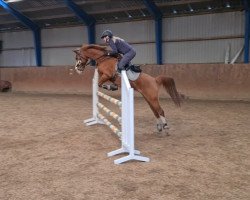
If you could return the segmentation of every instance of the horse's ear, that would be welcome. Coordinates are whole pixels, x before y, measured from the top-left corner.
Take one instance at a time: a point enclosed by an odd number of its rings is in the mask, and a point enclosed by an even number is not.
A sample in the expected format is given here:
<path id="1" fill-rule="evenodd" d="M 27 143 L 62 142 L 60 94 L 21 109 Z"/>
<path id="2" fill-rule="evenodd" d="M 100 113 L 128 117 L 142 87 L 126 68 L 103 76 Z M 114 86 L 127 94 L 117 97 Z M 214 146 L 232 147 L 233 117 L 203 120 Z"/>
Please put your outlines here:
<path id="1" fill-rule="evenodd" d="M 80 49 L 79 48 L 74 50 L 73 51 L 73 52 L 79 55 L 80 53 Z"/>

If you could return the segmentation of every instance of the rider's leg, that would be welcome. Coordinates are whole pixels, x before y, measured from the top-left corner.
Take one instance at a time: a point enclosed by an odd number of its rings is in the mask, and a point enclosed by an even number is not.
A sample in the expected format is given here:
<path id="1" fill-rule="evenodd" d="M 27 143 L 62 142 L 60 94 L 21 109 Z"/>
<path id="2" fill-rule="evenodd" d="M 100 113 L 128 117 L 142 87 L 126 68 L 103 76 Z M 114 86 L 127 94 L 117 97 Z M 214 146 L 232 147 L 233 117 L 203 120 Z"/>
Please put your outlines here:
<path id="1" fill-rule="evenodd" d="M 136 53 L 133 49 L 131 50 L 125 54 L 124 55 L 123 57 L 118 64 L 118 69 L 117 69 L 119 73 L 123 70 L 125 70 L 125 66 L 130 63 L 131 60 L 135 57 Z"/>

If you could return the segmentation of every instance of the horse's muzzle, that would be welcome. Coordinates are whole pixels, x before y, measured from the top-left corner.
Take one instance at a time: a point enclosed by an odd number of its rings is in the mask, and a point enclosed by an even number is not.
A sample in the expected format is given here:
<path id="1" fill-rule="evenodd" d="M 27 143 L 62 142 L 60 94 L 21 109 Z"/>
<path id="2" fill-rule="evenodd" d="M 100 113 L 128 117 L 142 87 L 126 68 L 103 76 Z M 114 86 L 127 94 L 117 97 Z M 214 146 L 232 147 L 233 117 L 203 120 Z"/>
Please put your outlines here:
<path id="1" fill-rule="evenodd" d="M 82 74 L 85 68 L 85 66 L 82 62 L 81 60 L 78 60 L 75 65 L 75 69 L 78 74 Z"/>

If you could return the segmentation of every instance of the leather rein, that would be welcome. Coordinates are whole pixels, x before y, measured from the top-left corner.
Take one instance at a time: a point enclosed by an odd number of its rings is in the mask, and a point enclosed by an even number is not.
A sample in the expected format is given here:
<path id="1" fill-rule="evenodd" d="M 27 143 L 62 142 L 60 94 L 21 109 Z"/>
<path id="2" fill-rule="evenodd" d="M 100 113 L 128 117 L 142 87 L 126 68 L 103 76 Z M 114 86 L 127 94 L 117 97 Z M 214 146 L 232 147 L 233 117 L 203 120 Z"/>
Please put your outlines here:
<path id="1" fill-rule="evenodd" d="M 95 59 L 89 59 L 89 60 L 85 65 L 85 67 L 89 65 L 90 64 L 92 60 L 96 61 L 96 65 L 98 65 L 99 61 L 98 60 L 106 56 L 104 53 L 103 55 L 102 55 Z M 86 59 L 82 57 L 83 56 L 81 54 L 80 57 L 82 59 Z M 101 60 L 101 61 L 105 60 L 105 58 Z"/>

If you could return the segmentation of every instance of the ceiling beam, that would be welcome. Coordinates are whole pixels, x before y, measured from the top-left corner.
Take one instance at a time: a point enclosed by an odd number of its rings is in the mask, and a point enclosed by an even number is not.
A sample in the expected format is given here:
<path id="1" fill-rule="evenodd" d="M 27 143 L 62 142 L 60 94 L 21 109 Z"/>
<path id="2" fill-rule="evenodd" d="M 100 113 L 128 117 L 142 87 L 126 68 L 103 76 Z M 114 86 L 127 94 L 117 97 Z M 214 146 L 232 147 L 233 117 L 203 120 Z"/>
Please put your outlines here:
<path id="1" fill-rule="evenodd" d="M 70 10 L 73 11 L 74 14 L 84 23 L 88 26 L 92 24 L 95 24 L 96 21 L 95 21 L 94 17 L 93 17 L 85 12 L 84 10 L 75 3 L 74 4 L 73 0 L 64 0 L 65 3 Z"/>
<path id="2" fill-rule="evenodd" d="M 151 14 L 154 16 L 155 20 L 155 34 L 156 46 L 156 50 L 157 64 L 162 64 L 162 19 L 163 15 L 161 11 L 155 4 L 152 0 L 143 0 L 143 2 Z"/>
<path id="3" fill-rule="evenodd" d="M 32 8 L 26 8 L 22 9 L 22 12 L 27 12 L 38 11 L 50 9 L 65 8 L 65 4 L 61 3 L 62 4 L 54 5 L 47 6 Z M 108 0 L 90 0 L 92 1 L 88 1 L 87 3 L 83 1 L 77 3 L 77 5 L 95 4 L 105 2 Z M 0 15 L 4 14 L 5 13 L 0 13 Z M 13 4 L 15 3 L 10 3 Z"/>
<path id="4" fill-rule="evenodd" d="M 180 1 L 166 2 L 156 4 L 159 6 L 169 6 L 182 5 L 186 5 L 194 3 L 211 2 L 211 0 L 186 0 L 182 1 Z M 125 11 L 141 9 L 145 9 L 144 5 L 140 5 L 142 6 L 137 6 L 122 8 L 118 8 L 106 10 L 90 11 L 89 14 L 107 13 Z M 65 5 L 61 4 L 63 5 L 56 5 L 47 7 L 31 8 L 23 9 L 22 12 L 32 12 L 45 10 L 51 10 L 59 8 L 65 8 Z M 78 6 L 90 4 L 93 4 L 105 2 L 108 0 L 96 0 L 87 3 L 81 2 L 77 3 Z M 0 17 L 2 15 L 9 15 L 6 13 L 0 13 Z"/>
<path id="5" fill-rule="evenodd" d="M 1 6 L 8 12 L 16 18 L 22 23 L 26 26 L 33 31 L 34 40 L 35 46 L 36 62 L 37 66 L 41 66 L 42 65 L 41 52 L 41 38 L 40 27 L 35 23 L 27 17 L 20 12 L 11 7 L 9 4 L 2 0 L 0 0 L 0 6 Z"/>
<path id="6" fill-rule="evenodd" d="M 88 29 L 88 40 L 89 44 L 94 44 L 95 42 L 95 25 L 96 21 L 94 17 L 90 15 L 83 10 L 77 4 L 72 1 L 74 0 L 64 0 L 65 3 L 70 10 L 86 25 L 87 25 Z"/>
<path id="7" fill-rule="evenodd" d="M 161 11 L 152 0 L 143 0 L 144 5 L 145 5 L 149 12 L 153 15 L 155 19 L 159 19 L 162 18 L 162 13 Z"/>
<path id="8" fill-rule="evenodd" d="M 159 6 L 172 6 L 185 5 L 199 3 L 208 3 L 213 1 L 210 0 L 181 0 L 183 1 L 179 1 L 165 2 L 157 4 Z"/>
<path id="9" fill-rule="evenodd" d="M 10 5 L 2 0 L 0 0 L 0 5 L 9 13 L 17 19 L 22 23 L 29 28 L 33 30 L 39 29 L 39 26 L 34 23 L 34 22 L 24 15 L 10 6 L 8 6 Z"/>

